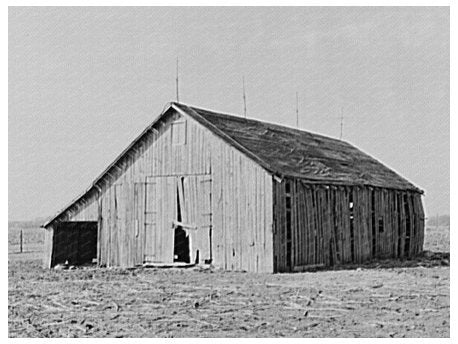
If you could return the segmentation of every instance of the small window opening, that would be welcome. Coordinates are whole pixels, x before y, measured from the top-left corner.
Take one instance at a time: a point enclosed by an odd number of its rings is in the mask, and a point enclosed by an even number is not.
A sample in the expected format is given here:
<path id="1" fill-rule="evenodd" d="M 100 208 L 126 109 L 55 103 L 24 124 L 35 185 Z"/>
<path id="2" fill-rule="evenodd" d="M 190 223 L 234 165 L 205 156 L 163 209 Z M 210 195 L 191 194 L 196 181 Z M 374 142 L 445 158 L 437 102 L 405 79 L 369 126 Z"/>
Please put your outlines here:
<path id="1" fill-rule="evenodd" d="M 291 186 L 290 182 L 286 182 L 285 187 L 285 193 L 289 194 L 291 191 Z"/>
<path id="2" fill-rule="evenodd" d="M 384 231 L 384 224 L 383 217 L 380 217 L 378 221 L 378 227 L 379 233 L 383 233 Z"/>

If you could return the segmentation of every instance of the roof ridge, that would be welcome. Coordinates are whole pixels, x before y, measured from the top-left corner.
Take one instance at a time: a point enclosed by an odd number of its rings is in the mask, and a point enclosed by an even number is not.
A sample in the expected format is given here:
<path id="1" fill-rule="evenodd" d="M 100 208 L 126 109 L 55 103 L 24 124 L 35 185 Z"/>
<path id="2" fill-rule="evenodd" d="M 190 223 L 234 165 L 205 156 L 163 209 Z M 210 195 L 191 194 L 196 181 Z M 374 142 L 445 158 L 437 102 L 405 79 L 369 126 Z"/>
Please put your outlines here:
<path id="1" fill-rule="evenodd" d="M 172 104 L 182 105 L 195 110 L 199 111 L 204 111 L 209 112 L 217 116 L 223 116 L 230 117 L 230 119 L 234 119 L 242 121 L 249 121 L 264 124 L 295 131 L 300 133 L 304 133 L 323 138 L 349 145 L 353 145 L 347 141 L 342 140 L 329 136 L 303 129 L 301 129 L 286 125 L 250 117 L 251 118 L 246 118 L 236 114 L 230 113 L 219 112 L 211 109 L 199 107 L 182 103 L 172 102 Z"/>

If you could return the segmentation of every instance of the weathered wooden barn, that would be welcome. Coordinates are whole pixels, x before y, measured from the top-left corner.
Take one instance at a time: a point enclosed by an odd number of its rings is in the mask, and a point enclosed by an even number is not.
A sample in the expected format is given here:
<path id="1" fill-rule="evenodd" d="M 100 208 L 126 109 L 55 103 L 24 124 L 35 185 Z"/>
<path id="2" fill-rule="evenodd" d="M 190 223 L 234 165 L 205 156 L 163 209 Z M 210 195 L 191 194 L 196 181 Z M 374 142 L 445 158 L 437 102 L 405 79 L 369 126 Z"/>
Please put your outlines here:
<path id="1" fill-rule="evenodd" d="M 330 266 L 349 263 L 359 263 L 375 258 L 409 258 L 423 250 L 424 216 L 421 197 L 422 191 L 376 160 L 346 142 L 299 130 L 249 119 L 217 113 L 177 103 L 169 103 L 165 109 L 90 186 L 83 194 L 43 225 L 46 231 L 44 264 L 48 267 L 67 261 L 72 265 L 96 262 L 100 266 L 132 267 L 146 263 L 209 263 L 225 269 L 264 272 L 298 271 L 317 265 Z"/>

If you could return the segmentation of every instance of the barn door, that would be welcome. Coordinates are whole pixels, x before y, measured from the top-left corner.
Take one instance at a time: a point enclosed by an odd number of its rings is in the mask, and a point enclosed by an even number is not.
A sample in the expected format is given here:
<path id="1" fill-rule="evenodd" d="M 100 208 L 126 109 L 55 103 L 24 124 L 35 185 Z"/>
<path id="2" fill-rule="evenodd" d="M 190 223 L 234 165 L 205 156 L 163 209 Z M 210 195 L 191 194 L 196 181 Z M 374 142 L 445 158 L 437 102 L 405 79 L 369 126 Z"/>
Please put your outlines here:
<path id="1" fill-rule="evenodd" d="M 195 176 L 147 177 L 145 185 L 144 230 L 145 245 L 144 250 L 145 262 L 171 263 L 177 261 L 195 263 L 210 263 L 212 258 L 211 245 L 211 180 L 209 175 L 193 175 Z"/>
<path id="2" fill-rule="evenodd" d="M 176 217 L 177 202 L 176 177 L 147 177 L 145 190 L 144 235 L 145 239 L 144 256 L 144 260 L 148 262 L 169 263 L 173 263 L 173 244 L 174 232 L 173 221 Z"/>
<path id="3" fill-rule="evenodd" d="M 212 218 L 211 209 L 211 177 L 208 175 L 199 175 L 195 176 L 185 176 L 177 178 L 178 204 L 180 211 L 181 221 L 178 222 L 177 227 L 184 229 L 189 240 L 189 254 L 191 263 L 210 263 L 212 259 L 211 242 L 211 232 L 212 228 L 211 223 Z"/>

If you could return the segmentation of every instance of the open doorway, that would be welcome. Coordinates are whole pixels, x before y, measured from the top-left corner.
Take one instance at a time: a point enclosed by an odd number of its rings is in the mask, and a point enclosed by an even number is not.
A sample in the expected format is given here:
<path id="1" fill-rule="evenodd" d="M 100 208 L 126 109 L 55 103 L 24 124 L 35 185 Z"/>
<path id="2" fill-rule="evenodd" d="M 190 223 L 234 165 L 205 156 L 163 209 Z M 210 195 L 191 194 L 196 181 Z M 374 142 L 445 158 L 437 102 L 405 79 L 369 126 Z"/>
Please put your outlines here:
<path id="1" fill-rule="evenodd" d="M 183 228 L 182 226 L 175 226 L 174 233 L 174 262 L 179 262 L 190 263 L 189 235 Z M 177 188 L 177 222 L 182 223 L 181 205 L 180 204 L 179 190 L 178 188 L 183 186 L 178 183 Z"/>
<path id="2" fill-rule="evenodd" d="M 146 241 L 144 257 L 145 262 L 172 264 L 172 262 L 190 264 L 210 263 L 212 259 L 211 241 L 212 223 L 211 196 L 211 175 L 187 175 L 185 176 L 152 176 L 147 179 L 151 187 L 146 189 L 145 196 L 145 235 Z"/>
<path id="3" fill-rule="evenodd" d="M 54 266 L 58 264 L 62 264 L 67 263 L 71 265 L 81 265 L 92 264 L 97 257 L 97 233 L 98 223 L 95 221 L 70 221 L 68 222 L 60 222 L 55 231 L 53 242 L 52 261 L 51 265 Z"/>

